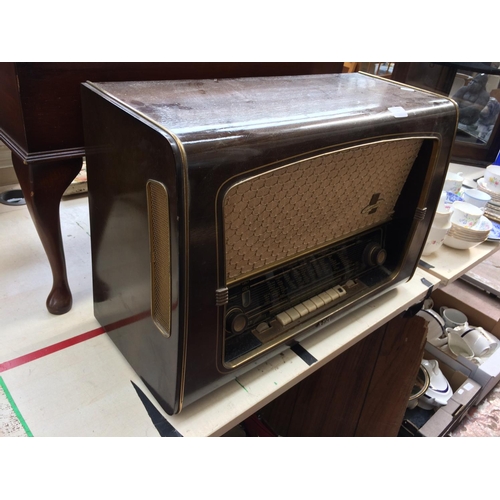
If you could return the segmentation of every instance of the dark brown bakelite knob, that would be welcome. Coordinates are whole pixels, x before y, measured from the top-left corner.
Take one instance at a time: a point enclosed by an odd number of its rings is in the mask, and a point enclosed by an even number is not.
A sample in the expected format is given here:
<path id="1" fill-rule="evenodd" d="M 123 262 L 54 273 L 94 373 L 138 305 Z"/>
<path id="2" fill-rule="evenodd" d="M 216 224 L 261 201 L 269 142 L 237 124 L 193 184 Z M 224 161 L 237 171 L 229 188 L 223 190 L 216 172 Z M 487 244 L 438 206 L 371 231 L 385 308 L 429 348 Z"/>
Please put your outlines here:
<path id="1" fill-rule="evenodd" d="M 387 253 L 385 249 L 381 247 L 379 243 L 372 242 L 366 246 L 363 255 L 363 260 L 367 265 L 372 267 L 377 266 L 383 265 L 387 257 Z"/>

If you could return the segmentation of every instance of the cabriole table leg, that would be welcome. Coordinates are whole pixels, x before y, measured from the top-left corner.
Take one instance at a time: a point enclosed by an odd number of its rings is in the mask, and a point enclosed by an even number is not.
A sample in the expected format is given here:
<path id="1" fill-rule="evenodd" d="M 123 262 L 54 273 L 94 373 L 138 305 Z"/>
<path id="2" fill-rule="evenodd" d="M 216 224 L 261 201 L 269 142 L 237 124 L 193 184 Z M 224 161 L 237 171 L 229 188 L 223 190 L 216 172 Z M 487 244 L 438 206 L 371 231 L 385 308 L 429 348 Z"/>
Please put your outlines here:
<path id="1" fill-rule="evenodd" d="M 49 312 L 53 314 L 64 314 L 72 308 L 72 297 L 67 278 L 64 250 L 62 241 L 59 212 L 60 200 L 66 189 L 82 168 L 82 158 L 75 158 L 35 163 L 26 163 L 14 153 L 12 153 L 12 161 L 31 216 L 49 261 L 53 277 L 53 286 L 47 298 L 46 305 Z"/>

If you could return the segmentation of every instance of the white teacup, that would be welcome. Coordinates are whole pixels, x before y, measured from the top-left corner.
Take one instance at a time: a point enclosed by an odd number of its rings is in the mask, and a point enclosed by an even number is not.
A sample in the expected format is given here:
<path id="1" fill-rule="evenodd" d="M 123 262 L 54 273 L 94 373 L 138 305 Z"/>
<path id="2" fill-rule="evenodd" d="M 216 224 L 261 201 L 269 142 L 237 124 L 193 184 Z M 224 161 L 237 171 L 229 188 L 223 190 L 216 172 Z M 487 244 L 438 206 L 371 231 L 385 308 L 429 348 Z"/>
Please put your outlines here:
<path id="1" fill-rule="evenodd" d="M 469 189 L 463 192 L 463 197 L 464 201 L 476 206 L 480 208 L 484 208 L 491 199 L 491 196 L 484 192 L 478 189 Z"/>
<path id="2" fill-rule="evenodd" d="M 443 187 L 444 191 L 449 191 L 455 194 L 458 194 L 462 186 L 463 180 L 462 173 L 458 173 L 448 172 L 446 176 L 445 182 Z"/>
<path id="3" fill-rule="evenodd" d="M 462 326 L 468 326 L 468 319 L 466 315 L 462 312 L 456 309 L 444 307 L 440 307 L 440 314 L 443 319 L 445 323 L 445 326 L 453 329 L 454 328 Z"/>
<path id="4" fill-rule="evenodd" d="M 484 181 L 486 185 L 486 188 L 495 193 L 500 194 L 500 165 L 491 165 L 486 168 L 484 177 Z"/>
<path id="5" fill-rule="evenodd" d="M 436 211 L 433 221 L 432 225 L 435 227 L 446 228 L 451 228 L 451 219 L 453 212 L 453 206 L 448 209 L 444 209 L 443 211 Z"/>
<path id="6" fill-rule="evenodd" d="M 447 234 L 449 230 L 449 227 L 441 228 L 433 225 L 431 228 L 422 253 L 423 256 L 429 255 L 437 251 L 442 245 Z"/>
<path id="7" fill-rule="evenodd" d="M 454 210 L 451 218 L 451 222 L 459 226 L 469 228 L 475 225 L 483 214 L 483 212 L 480 208 L 476 206 L 466 202 L 457 201 L 452 204 Z"/>
<path id="8" fill-rule="evenodd" d="M 459 327 L 453 330 L 458 331 L 458 332 L 462 338 L 473 351 L 474 356 L 481 357 L 485 356 L 489 354 L 491 349 L 490 343 L 488 340 L 479 329 L 472 327 Z"/>
<path id="9" fill-rule="evenodd" d="M 448 340 L 448 346 L 451 352 L 457 356 L 461 356 L 468 359 L 472 359 L 474 356 L 474 352 L 467 342 L 462 337 L 460 332 L 450 327 L 446 328 L 446 332 Z"/>
<path id="10" fill-rule="evenodd" d="M 486 338 L 489 344 L 490 350 L 490 354 L 494 352 L 498 347 L 500 343 L 499 339 L 493 335 L 489 332 L 480 327 L 475 328 Z"/>

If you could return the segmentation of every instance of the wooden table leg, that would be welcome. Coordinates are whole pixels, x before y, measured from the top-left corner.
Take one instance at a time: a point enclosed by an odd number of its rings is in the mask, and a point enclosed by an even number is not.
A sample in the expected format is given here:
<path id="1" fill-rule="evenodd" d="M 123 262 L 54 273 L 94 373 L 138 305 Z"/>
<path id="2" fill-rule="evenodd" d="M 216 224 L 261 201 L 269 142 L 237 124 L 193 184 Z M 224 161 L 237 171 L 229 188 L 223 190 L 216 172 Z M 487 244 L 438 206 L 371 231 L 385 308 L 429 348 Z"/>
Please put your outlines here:
<path id="1" fill-rule="evenodd" d="M 12 161 L 31 216 L 49 261 L 53 276 L 53 285 L 46 302 L 47 310 L 53 314 L 64 314 L 72 308 L 72 297 L 67 279 L 65 258 L 60 225 L 59 209 L 61 197 L 66 189 L 82 168 L 82 158 L 75 158 L 33 163 L 26 163 L 14 153 L 12 153 Z"/>

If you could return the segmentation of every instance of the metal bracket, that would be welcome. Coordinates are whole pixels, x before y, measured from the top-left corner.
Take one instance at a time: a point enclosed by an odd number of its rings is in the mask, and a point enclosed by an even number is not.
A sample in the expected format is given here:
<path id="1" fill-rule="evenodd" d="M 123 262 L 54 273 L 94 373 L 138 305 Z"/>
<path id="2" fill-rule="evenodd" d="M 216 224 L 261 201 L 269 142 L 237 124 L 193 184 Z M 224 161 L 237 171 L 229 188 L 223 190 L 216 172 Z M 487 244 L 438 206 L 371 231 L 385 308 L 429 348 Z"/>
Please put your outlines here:
<path id="1" fill-rule="evenodd" d="M 216 306 L 222 306 L 228 303 L 228 289 L 229 288 L 225 287 L 224 288 L 220 288 L 215 291 L 216 297 Z"/>

